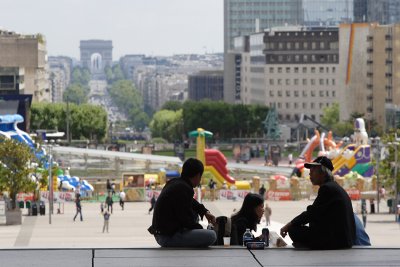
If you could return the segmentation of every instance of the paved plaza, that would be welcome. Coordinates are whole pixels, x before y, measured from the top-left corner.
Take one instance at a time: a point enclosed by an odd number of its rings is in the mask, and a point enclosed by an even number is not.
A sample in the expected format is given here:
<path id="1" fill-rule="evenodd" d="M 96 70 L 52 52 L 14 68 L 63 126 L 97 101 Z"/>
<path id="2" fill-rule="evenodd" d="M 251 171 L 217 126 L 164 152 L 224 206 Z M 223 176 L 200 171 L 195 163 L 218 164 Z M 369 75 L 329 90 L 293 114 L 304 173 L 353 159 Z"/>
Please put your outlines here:
<path id="1" fill-rule="evenodd" d="M 209 249 L 192 250 L 178 249 L 161 249 L 146 229 L 151 223 L 152 216 L 148 214 L 149 203 L 126 203 L 124 211 L 116 202 L 110 221 L 110 233 L 102 233 L 103 219 L 100 213 L 100 203 L 83 203 L 83 221 L 73 221 L 75 210 L 74 203 L 65 203 L 63 214 L 54 214 L 50 226 L 48 213 L 44 216 L 23 216 L 23 224 L 18 226 L 0 226 L 0 266 L 49 266 L 61 262 L 61 266 L 214 266 L 400 266 L 400 225 L 394 221 L 394 214 L 387 214 L 388 208 L 382 203 L 380 207 L 381 214 L 368 214 L 367 231 L 370 236 L 373 247 L 368 249 L 360 248 L 336 251 L 314 251 L 293 249 L 290 245 L 286 248 L 271 248 L 259 251 L 249 251 L 241 247 L 213 247 Z M 272 209 L 272 223 L 270 230 L 278 232 L 281 226 L 303 210 L 311 201 L 304 200 L 300 201 L 268 201 Z M 203 204 L 216 215 L 230 215 L 233 210 L 240 208 L 240 202 L 218 200 L 213 202 L 208 201 Z M 286 243 L 291 244 L 290 239 L 286 238 Z M 356 208 L 358 202 L 352 202 Z"/>

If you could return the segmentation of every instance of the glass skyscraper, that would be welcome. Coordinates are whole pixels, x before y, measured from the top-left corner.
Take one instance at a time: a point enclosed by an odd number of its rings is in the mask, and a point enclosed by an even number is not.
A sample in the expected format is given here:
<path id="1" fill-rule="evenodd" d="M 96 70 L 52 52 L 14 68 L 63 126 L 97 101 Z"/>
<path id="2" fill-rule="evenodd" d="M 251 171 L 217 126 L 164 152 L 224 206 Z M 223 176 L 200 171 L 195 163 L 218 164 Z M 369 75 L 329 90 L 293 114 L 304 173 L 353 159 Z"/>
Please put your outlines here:
<path id="1" fill-rule="evenodd" d="M 354 0 L 354 22 L 377 22 L 382 25 L 398 23 L 400 22 L 400 0 Z"/>
<path id="2" fill-rule="evenodd" d="M 224 0 L 224 51 L 225 53 L 233 48 L 233 38 L 239 36 L 248 35 L 257 31 L 276 26 L 291 25 L 303 25 L 303 15 L 302 0 Z"/>
<path id="3" fill-rule="evenodd" d="M 342 23 L 348 23 L 353 21 L 353 0 L 303 0 L 304 16 L 304 24 L 307 26 L 336 26 Z"/>

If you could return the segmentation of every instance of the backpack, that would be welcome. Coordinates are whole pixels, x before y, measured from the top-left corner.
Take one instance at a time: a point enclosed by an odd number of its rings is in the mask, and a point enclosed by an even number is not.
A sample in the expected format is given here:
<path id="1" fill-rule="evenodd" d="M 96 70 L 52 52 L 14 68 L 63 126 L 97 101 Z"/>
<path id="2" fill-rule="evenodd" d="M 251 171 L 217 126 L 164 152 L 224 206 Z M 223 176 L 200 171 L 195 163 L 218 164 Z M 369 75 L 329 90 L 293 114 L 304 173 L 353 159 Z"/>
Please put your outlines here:
<path id="1" fill-rule="evenodd" d="M 224 245 L 223 238 L 224 237 L 231 237 L 231 244 L 237 244 L 237 238 L 236 229 L 235 225 L 231 223 L 231 218 L 229 218 L 225 216 L 218 216 L 216 219 L 216 227 L 215 225 L 214 230 L 216 233 L 217 239 L 213 245 Z"/>

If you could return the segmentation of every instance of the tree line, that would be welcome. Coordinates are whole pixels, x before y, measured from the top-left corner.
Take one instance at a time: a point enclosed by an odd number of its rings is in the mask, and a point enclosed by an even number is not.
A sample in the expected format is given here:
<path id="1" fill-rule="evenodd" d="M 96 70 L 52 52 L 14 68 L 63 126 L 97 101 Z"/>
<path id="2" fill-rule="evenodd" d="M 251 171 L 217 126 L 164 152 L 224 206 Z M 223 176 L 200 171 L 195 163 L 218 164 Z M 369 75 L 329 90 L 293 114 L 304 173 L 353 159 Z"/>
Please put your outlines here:
<path id="1" fill-rule="evenodd" d="M 72 139 L 85 139 L 101 141 L 106 135 L 108 126 L 107 115 L 106 111 L 100 106 L 85 104 L 77 105 L 72 103 L 68 105 L 65 103 L 33 103 L 31 107 L 30 117 L 31 127 L 31 132 L 34 132 L 40 129 L 55 130 L 63 132 L 67 132 L 67 121 L 69 121 L 70 134 Z"/>
<path id="2" fill-rule="evenodd" d="M 175 101 L 167 102 L 160 111 L 155 113 L 150 123 L 150 128 L 153 137 L 160 137 L 169 141 L 182 140 L 188 132 L 200 128 L 213 132 L 215 139 L 225 140 L 237 137 L 263 137 L 264 129 L 263 122 L 267 115 L 269 108 L 264 106 L 256 105 L 230 104 L 220 101 L 203 100 L 198 102 L 192 101 L 187 101 L 183 103 Z"/>

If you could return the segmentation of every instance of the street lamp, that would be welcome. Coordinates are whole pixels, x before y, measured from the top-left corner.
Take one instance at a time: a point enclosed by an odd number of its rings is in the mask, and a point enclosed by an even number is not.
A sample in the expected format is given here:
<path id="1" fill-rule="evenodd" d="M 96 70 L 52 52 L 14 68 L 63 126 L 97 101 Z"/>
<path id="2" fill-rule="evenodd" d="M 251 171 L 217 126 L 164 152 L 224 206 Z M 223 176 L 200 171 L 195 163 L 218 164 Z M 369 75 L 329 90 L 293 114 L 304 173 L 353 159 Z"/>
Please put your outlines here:
<path id="1" fill-rule="evenodd" d="M 398 194 L 397 177 L 397 166 L 398 156 L 397 147 L 399 144 L 399 142 L 389 142 L 388 145 L 392 145 L 394 146 L 395 154 L 394 178 L 395 194 L 395 200 L 393 204 L 395 216 L 395 221 L 398 221 L 398 207 L 397 209 L 398 201 Z"/>
<path id="2" fill-rule="evenodd" d="M 370 138 L 372 142 L 371 142 L 373 146 L 374 155 L 376 163 L 375 169 L 376 173 L 377 183 L 377 213 L 379 213 L 380 195 L 379 173 L 379 168 L 380 152 L 380 136 L 374 138 Z"/>
<path id="3" fill-rule="evenodd" d="M 53 211 L 53 188 L 52 169 L 52 148 L 54 141 L 55 140 L 51 140 L 48 142 L 45 140 L 46 143 L 48 143 L 47 148 L 48 148 L 49 156 L 49 179 L 48 177 L 49 185 L 49 199 L 48 197 L 49 203 L 49 223 L 50 225 L 52 221 L 51 219 L 51 215 Z"/>

